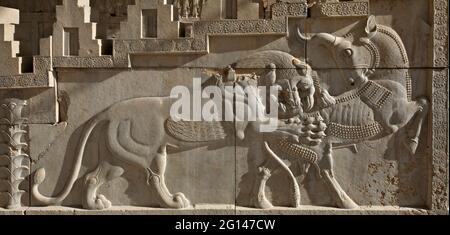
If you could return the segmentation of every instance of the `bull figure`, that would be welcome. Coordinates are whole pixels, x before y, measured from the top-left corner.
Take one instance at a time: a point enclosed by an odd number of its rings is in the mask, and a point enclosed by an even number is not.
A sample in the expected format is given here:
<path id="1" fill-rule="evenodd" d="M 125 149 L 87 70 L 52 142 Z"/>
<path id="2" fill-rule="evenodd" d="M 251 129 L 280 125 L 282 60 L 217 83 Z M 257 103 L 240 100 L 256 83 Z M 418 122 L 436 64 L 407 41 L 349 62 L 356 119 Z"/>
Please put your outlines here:
<path id="1" fill-rule="evenodd" d="M 409 65 L 408 57 L 403 42 L 397 33 L 391 28 L 376 23 L 374 16 L 370 16 L 367 21 L 363 36 L 352 40 L 348 38 L 335 36 L 327 33 L 320 33 L 308 38 L 299 31 L 298 35 L 300 39 L 316 41 L 318 43 L 327 47 L 330 51 L 336 64 L 341 68 L 340 74 L 343 78 L 348 80 L 356 90 L 368 86 L 369 78 L 374 82 L 369 86 L 378 87 L 377 92 L 365 98 L 365 104 L 369 106 L 373 111 L 377 121 L 383 126 L 383 131 L 389 134 L 393 134 L 403 127 L 407 127 L 408 130 L 407 137 L 404 142 L 409 151 L 414 154 L 417 148 L 422 125 L 426 117 L 428 108 L 428 99 L 424 97 L 411 101 L 412 91 L 411 77 L 408 69 Z"/>
<path id="2" fill-rule="evenodd" d="M 362 37 L 358 38 L 350 34 L 345 37 L 340 37 L 326 33 L 319 33 L 307 38 L 298 28 L 298 36 L 302 41 L 306 40 L 313 45 L 317 42 L 319 46 L 325 46 L 331 54 L 336 65 L 340 68 L 339 75 L 346 79 L 352 89 L 328 100 L 328 104 L 321 107 L 315 107 L 313 112 L 299 114 L 299 117 L 320 117 L 326 125 L 325 137 L 317 144 L 293 142 L 278 139 L 268 145 L 269 151 L 272 155 L 285 154 L 298 159 L 302 163 L 301 172 L 303 179 L 308 172 L 310 166 L 314 165 L 329 187 L 332 196 L 337 206 L 343 208 L 356 208 L 357 204 L 346 194 L 334 177 L 333 168 L 332 149 L 347 146 L 352 146 L 363 141 L 380 139 L 395 133 L 405 127 L 406 136 L 403 140 L 404 145 L 413 155 L 416 151 L 420 133 L 428 111 L 428 102 L 426 98 L 422 98 L 412 101 L 411 77 L 407 68 L 409 67 L 408 57 L 402 41 L 396 32 L 391 28 L 377 24 L 374 16 L 369 16 Z M 264 195 L 264 186 L 274 167 L 269 162 L 260 167 L 262 173 L 255 206 L 265 208 L 271 207 Z M 305 134 L 303 130 L 286 126 L 285 131 L 293 133 L 297 132 L 301 137 Z M 390 68 L 404 68 L 402 69 L 384 70 L 376 68 Z"/>

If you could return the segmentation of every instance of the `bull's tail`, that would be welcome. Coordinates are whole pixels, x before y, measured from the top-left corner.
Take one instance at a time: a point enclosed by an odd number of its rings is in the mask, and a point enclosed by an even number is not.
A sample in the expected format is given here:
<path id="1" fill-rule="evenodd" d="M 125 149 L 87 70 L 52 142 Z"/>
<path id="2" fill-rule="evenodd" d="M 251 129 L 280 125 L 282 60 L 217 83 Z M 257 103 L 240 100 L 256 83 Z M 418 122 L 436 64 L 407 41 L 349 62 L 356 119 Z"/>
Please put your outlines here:
<path id="1" fill-rule="evenodd" d="M 39 186 L 45 179 L 45 168 L 40 168 L 35 172 L 34 177 L 34 182 L 32 188 L 32 194 L 39 204 L 44 205 L 53 205 L 60 204 L 68 195 L 73 187 L 74 184 L 78 177 L 80 169 L 82 165 L 82 161 L 85 148 L 88 140 L 92 132 L 95 128 L 103 119 L 98 116 L 97 117 L 89 121 L 85 127 L 81 135 L 78 147 L 78 151 L 75 158 L 74 167 L 71 175 L 63 190 L 55 197 L 48 197 L 44 195 L 39 192 Z"/>

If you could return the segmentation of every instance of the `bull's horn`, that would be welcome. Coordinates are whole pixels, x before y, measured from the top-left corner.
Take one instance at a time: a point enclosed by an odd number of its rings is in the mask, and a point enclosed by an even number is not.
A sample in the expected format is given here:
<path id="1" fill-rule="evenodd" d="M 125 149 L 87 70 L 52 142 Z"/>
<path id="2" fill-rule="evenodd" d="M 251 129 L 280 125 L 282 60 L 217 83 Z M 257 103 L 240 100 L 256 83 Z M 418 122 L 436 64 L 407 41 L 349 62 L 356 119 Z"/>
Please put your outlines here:
<path id="1" fill-rule="evenodd" d="M 320 40 L 322 43 L 330 45 L 335 45 L 337 41 L 337 37 L 331 34 L 325 33 L 320 33 L 315 35 L 315 38 Z"/>
<path id="2" fill-rule="evenodd" d="M 314 38 L 315 39 L 319 39 L 322 43 L 331 45 L 335 45 L 337 41 L 337 37 L 331 34 L 325 33 L 318 33 L 313 35 L 309 37 L 302 33 L 300 27 L 297 27 L 297 34 L 298 38 L 304 41 L 308 41 Z"/>
<path id="3" fill-rule="evenodd" d="M 303 34 L 301 31 L 300 27 L 297 27 L 297 35 L 300 40 L 307 41 L 311 40 L 314 36 L 309 37 Z"/>

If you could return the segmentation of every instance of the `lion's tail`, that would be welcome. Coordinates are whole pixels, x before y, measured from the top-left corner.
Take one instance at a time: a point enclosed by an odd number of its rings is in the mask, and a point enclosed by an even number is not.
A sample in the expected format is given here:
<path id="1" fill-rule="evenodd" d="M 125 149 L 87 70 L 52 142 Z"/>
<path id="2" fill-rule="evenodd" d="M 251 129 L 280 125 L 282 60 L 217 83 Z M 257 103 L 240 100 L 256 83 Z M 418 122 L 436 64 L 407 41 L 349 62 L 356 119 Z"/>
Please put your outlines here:
<path id="1" fill-rule="evenodd" d="M 40 168 L 35 172 L 34 177 L 34 182 L 32 188 L 32 194 L 39 204 L 44 205 L 51 205 L 60 204 L 68 195 L 73 187 L 74 184 L 78 177 L 80 169 L 82 165 L 82 161 L 85 148 L 88 140 L 92 132 L 99 123 L 104 119 L 98 116 L 90 120 L 85 127 L 81 135 L 77 154 L 75 159 L 74 166 L 72 173 L 70 177 L 63 190 L 55 197 L 48 197 L 44 195 L 39 192 L 39 186 L 45 179 L 45 168 Z"/>

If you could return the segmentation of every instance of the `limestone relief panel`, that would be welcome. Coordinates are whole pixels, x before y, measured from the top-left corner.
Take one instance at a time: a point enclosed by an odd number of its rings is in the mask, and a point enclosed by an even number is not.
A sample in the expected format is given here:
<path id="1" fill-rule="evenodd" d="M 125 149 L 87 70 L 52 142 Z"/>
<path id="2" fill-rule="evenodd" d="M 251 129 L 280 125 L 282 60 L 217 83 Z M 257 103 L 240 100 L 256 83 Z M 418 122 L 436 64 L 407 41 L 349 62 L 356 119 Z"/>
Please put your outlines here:
<path id="1" fill-rule="evenodd" d="M 410 4 L 397 0 L 314 1 L 298 0 L 169 1 L 157 0 L 114 1 L 74 0 L 51 1 L 45 5 L 0 0 L 0 83 L 1 113 L 0 199 L 1 213 L 109 214 L 113 213 L 172 214 L 448 214 L 448 14 L 448 2 L 439 0 L 423 0 Z M 37 21 L 40 27 L 29 27 Z"/>

